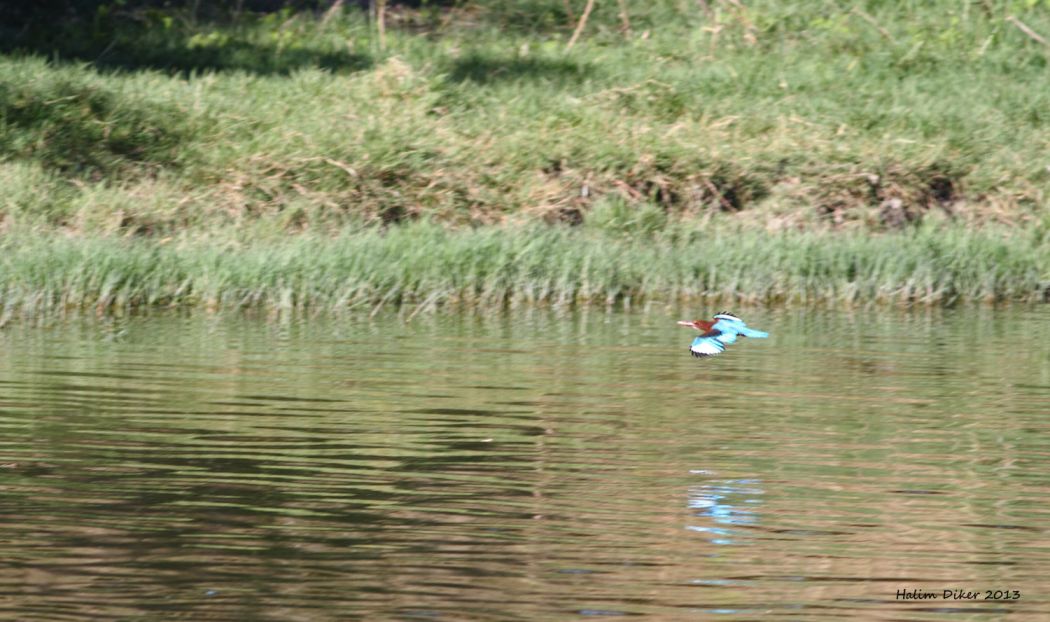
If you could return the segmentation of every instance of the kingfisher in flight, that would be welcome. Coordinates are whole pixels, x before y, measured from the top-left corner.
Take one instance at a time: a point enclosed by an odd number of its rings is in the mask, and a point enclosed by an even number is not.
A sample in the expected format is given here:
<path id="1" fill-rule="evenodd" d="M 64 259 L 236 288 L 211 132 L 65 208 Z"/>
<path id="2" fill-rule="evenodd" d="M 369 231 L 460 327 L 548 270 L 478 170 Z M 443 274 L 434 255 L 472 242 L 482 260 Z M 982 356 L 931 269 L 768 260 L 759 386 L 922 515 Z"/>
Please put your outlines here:
<path id="1" fill-rule="evenodd" d="M 725 351 L 727 345 L 734 343 L 738 336 L 757 338 L 765 338 L 769 336 L 767 332 L 756 330 L 748 327 L 742 319 L 730 313 L 723 311 L 713 316 L 712 320 L 678 321 L 679 325 L 696 328 L 700 333 L 693 341 L 690 347 L 691 354 L 695 357 L 705 357 L 717 355 Z"/>

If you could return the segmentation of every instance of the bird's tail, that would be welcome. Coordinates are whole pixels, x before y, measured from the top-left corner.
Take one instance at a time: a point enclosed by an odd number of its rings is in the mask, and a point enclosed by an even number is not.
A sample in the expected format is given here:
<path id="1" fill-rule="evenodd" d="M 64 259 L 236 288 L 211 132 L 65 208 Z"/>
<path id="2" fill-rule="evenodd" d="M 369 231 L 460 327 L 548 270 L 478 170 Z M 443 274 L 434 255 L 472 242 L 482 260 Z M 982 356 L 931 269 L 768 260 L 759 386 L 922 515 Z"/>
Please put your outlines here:
<path id="1" fill-rule="evenodd" d="M 745 327 L 740 330 L 740 334 L 746 337 L 753 338 L 767 338 L 769 335 L 769 333 Z"/>

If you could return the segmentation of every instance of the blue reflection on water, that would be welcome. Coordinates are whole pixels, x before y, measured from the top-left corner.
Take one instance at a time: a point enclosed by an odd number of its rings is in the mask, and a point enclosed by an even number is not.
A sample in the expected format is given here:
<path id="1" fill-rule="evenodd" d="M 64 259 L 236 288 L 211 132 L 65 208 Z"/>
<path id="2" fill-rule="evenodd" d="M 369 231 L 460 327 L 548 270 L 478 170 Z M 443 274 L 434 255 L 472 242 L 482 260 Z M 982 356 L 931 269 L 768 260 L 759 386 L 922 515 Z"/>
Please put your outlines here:
<path id="1" fill-rule="evenodd" d="M 743 525 L 752 525 L 758 523 L 758 513 L 755 508 L 762 503 L 761 496 L 764 492 L 758 479 L 736 479 L 732 480 L 718 480 L 689 488 L 688 506 L 695 511 L 694 516 L 710 518 L 713 524 L 705 525 L 687 525 L 688 530 L 709 534 L 710 543 L 722 545 L 739 544 L 740 529 L 734 528 Z"/>

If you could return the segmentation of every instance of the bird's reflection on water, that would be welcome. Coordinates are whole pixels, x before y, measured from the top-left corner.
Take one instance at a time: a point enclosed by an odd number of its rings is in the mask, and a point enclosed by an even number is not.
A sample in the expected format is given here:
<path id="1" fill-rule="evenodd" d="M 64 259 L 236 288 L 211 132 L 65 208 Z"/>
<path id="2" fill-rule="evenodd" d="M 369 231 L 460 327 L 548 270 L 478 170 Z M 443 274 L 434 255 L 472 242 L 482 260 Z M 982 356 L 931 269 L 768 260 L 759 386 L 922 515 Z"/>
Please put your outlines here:
<path id="1" fill-rule="evenodd" d="M 707 534 L 711 543 L 721 545 L 742 544 L 741 539 L 745 537 L 739 526 L 757 524 L 759 519 L 758 507 L 763 503 L 761 497 L 764 492 L 758 479 L 727 479 L 725 480 L 713 480 L 704 484 L 691 487 L 688 494 L 688 507 L 693 511 L 691 515 L 708 519 L 704 525 L 686 525 L 688 530 Z"/>

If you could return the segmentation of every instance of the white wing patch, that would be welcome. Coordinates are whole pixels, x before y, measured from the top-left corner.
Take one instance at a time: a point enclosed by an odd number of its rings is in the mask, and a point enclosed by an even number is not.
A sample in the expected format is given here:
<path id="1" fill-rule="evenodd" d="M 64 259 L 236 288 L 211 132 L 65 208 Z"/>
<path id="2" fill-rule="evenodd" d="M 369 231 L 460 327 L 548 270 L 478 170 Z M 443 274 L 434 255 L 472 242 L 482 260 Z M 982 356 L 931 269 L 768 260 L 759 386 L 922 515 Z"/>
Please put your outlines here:
<path id="1" fill-rule="evenodd" d="M 703 357 L 716 355 L 721 353 L 725 350 L 725 346 L 716 339 L 706 338 L 696 338 L 690 348 L 692 355 L 698 357 Z"/>

